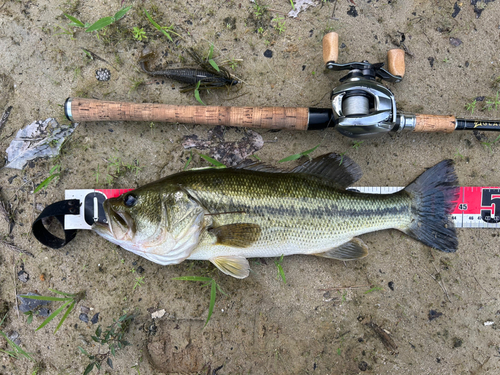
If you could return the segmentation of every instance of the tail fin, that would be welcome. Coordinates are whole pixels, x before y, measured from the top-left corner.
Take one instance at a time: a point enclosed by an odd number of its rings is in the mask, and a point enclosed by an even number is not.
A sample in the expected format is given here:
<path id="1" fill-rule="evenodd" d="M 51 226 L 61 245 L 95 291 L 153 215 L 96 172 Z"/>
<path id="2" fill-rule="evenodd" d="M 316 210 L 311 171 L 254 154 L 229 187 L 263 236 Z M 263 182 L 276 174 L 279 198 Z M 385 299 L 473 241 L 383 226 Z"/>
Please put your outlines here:
<path id="1" fill-rule="evenodd" d="M 413 198 L 412 205 L 412 212 L 415 218 L 406 233 L 412 237 L 435 249 L 446 252 L 454 252 L 457 250 L 458 242 L 454 225 L 451 221 L 449 215 L 454 207 L 454 203 L 458 198 L 459 190 L 457 185 L 458 181 L 455 173 L 452 160 L 444 160 L 426 171 L 415 180 L 415 181 L 404 189 Z"/>

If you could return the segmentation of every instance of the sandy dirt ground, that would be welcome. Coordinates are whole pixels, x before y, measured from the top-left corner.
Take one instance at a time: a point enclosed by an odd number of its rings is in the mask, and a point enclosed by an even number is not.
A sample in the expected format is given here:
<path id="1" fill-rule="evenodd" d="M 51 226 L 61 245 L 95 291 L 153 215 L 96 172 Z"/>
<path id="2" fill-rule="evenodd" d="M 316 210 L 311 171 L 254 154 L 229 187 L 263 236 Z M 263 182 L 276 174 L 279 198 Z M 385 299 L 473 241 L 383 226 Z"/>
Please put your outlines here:
<path id="1" fill-rule="evenodd" d="M 0 311 L 7 316 L 0 329 L 32 355 L 34 362 L 0 353 L 0 374 L 82 374 L 95 356 L 103 360 L 100 373 L 121 374 L 496 374 L 500 373 L 500 286 L 499 229 L 458 229 L 459 247 L 455 254 L 437 252 L 393 229 L 361 236 L 370 248 L 370 256 L 358 261 L 344 262 L 305 256 L 290 256 L 281 261 L 287 283 L 279 278 L 275 259 L 251 259 L 252 274 L 242 281 L 223 275 L 208 262 L 188 261 L 176 266 L 159 266 L 117 247 L 90 231 L 81 231 L 71 243 L 59 251 L 42 246 L 31 234 L 31 224 L 44 206 L 63 199 L 65 188 L 133 188 L 183 169 L 191 153 L 182 146 L 183 136 L 194 135 L 209 140 L 209 127 L 179 124 L 122 122 L 80 123 L 57 159 L 35 161 L 23 170 L 0 169 L 1 194 L 12 210 L 14 223 L 11 233 L 8 221 L 0 217 Z M 193 47 L 206 55 L 213 43 L 215 60 L 244 81 L 240 88 L 200 94 L 206 105 L 256 106 L 329 107 L 329 94 L 344 74 L 325 70 L 322 58 L 322 36 L 332 30 L 340 34 L 340 61 L 385 62 L 387 51 L 402 43 L 407 49 L 405 79 L 399 84 L 386 84 L 395 94 L 399 110 L 412 113 L 449 114 L 464 118 L 499 119 L 500 110 L 484 108 L 500 89 L 500 1 L 348 0 L 316 2 L 295 19 L 285 16 L 292 9 L 288 0 L 264 0 L 258 4 L 243 0 L 201 1 L 5 0 L 0 2 L 0 113 L 12 106 L 10 117 L 0 132 L 0 150 L 3 154 L 17 131 L 31 122 L 55 117 L 60 124 L 68 124 L 61 107 L 68 96 L 123 101 L 199 105 L 192 93 L 180 93 L 181 84 L 167 79 L 153 79 L 139 70 L 138 59 L 145 48 L 158 53 L 153 67 L 192 67 L 184 48 Z M 456 132 L 451 134 L 392 134 L 358 144 L 333 129 L 307 133 L 259 130 L 265 145 L 255 153 L 262 161 L 274 165 L 284 157 L 319 146 L 311 156 L 330 152 L 345 153 L 360 165 L 364 173 L 357 186 L 404 186 L 429 167 L 444 159 L 453 158 L 461 186 L 500 186 L 498 147 L 495 133 Z M 59 317 L 37 331 L 44 318 L 35 316 L 31 325 L 18 309 L 15 295 L 32 292 L 55 297 L 49 288 L 68 293 L 86 292 L 86 297 L 77 304 L 57 333 L 53 333 Z M 106 363 L 110 350 L 91 339 L 99 325 L 104 331 L 114 320 L 130 312 L 138 313 L 123 338 L 131 344 L 111 355 L 113 370 Z M 71 26 L 64 12 L 88 24 L 116 13 L 122 6 L 133 6 L 124 18 L 97 33 Z M 171 280 L 180 276 L 212 277 L 226 294 L 217 293 L 212 318 L 204 328 L 210 301 L 210 289 L 199 282 Z M 142 9 L 146 9 L 160 26 L 172 26 L 173 43 L 151 26 Z M 55 165 L 62 167 L 59 178 L 34 195 L 34 188 L 47 178 Z M 245 137 L 244 129 L 227 129 L 225 140 L 236 141 Z M 97 69 L 109 69 L 112 79 L 100 83 L 94 76 Z M 134 39 L 133 27 L 143 28 L 147 40 Z M 191 167 L 208 166 L 195 152 Z M 20 254 L 4 243 L 10 243 L 35 255 Z M 11 350 L 4 338 L 0 336 L 0 349 Z M 90 59 L 83 48 L 106 60 Z M 62 302 L 53 302 L 49 309 L 56 310 Z"/>

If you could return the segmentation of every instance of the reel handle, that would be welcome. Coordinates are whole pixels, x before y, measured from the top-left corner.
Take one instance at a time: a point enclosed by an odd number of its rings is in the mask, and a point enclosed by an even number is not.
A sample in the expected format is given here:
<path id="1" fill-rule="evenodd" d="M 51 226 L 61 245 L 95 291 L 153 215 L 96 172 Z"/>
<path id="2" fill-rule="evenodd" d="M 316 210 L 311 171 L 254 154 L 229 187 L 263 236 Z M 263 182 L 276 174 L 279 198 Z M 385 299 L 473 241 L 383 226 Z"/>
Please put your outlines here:
<path id="1" fill-rule="evenodd" d="M 405 71 L 405 54 L 404 50 L 400 49 L 392 49 L 387 52 L 388 67 L 388 71 L 392 74 L 396 76 L 404 77 Z"/>
<path id="2" fill-rule="evenodd" d="M 325 64 L 328 64 L 330 62 L 336 63 L 338 60 L 338 41 L 339 35 L 335 32 L 331 32 L 324 35 L 322 45 L 323 43 L 323 59 Z"/>

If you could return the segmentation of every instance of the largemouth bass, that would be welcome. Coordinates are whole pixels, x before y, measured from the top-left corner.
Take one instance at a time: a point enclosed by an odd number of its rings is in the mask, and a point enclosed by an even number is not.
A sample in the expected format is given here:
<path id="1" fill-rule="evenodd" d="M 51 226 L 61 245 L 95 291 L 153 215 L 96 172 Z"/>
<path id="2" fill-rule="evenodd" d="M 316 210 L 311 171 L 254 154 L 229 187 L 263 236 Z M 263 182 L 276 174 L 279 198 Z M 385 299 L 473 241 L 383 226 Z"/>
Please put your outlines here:
<path id="1" fill-rule="evenodd" d="M 356 236 L 375 231 L 395 228 L 433 248 L 447 252 L 455 252 L 458 244 L 454 226 L 449 220 L 449 214 L 458 195 L 457 180 L 451 160 L 445 160 L 426 171 L 402 191 L 385 195 L 362 194 L 345 189 L 361 177 L 360 168 L 348 157 L 335 154 L 326 154 L 286 172 L 261 164 L 257 164 L 242 168 L 212 169 L 180 172 L 103 202 L 107 223 L 94 223 L 93 230 L 108 240 L 136 254 L 162 265 L 177 264 L 187 259 L 210 261 L 224 273 L 241 279 L 249 275 L 248 257 L 278 257 L 282 255 L 307 254 L 342 260 L 354 260 L 368 255 L 367 245 Z"/>

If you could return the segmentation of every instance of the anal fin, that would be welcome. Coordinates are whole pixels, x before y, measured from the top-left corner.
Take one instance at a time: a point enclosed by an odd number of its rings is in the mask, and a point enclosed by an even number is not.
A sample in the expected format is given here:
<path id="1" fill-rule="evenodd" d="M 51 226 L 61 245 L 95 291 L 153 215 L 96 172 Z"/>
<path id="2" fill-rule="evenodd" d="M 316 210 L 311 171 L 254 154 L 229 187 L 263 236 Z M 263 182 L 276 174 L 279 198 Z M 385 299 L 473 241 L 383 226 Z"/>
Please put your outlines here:
<path id="1" fill-rule="evenodd" d="M 234 277 L 240 279 L 246 278 L 249 274 L 250 268 L 248 260 L 244 257 L 238 256 L 220 256 L 209 260 L 223 273 Z"/>
<path id="2" fill-rule="evenodd" d="M 329 258 L 340 260 L 353 260 L 362 258 L 368 255 L 368 247 L 361 239 L 357 238 L 353 238 L 353 239 L 339 246 L 326 251 L 321 253 L 314 254 L 314 255 Z"/>

